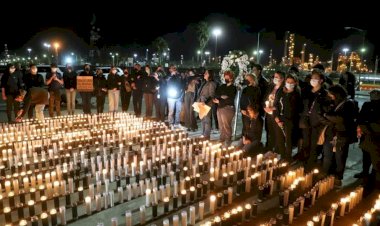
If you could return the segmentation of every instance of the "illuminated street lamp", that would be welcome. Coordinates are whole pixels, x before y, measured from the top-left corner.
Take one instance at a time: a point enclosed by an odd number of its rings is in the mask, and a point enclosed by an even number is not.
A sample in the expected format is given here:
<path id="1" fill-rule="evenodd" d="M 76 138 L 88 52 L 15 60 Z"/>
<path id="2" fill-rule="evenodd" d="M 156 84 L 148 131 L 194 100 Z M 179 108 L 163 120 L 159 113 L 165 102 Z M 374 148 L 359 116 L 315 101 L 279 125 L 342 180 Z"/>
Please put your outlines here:
<path id="1" fill-rule="evenodd" d="M 118 59 L 119 54 L 117 53 L 115 54 L 116 58 L 116 65 L 118 65 L 119 64 Z"/>
<path id="2" fill-rule="evenodd" d="M 221 35 L 222 31 L 220 28 L 215 28 L 212 32 L 215 37 L 215 58 L 217 58 L 217 44 L 218 36 Z"/>
<path id="3" fill-rule="evenodd" d="M 28 57 L 30 58 L 31 57 L 31 53 L 32 49 L 30 48 L 27 49 L 28 53 Z"/>
<path id="4" fill-rule="evenodd" d="M 58 42 L 55 42 L 54 45 L 56 57 L 56 63 L 59 64 L 58 51 L 58 47 L 59 49 L 60 45 Z"/>
<path id="5" fill-rule="evenodd" d="M 206 59 L 208 56 L 209 62 L 210 64 L 211 59 L 210 52 L 209 51 L 205 51 Z"/>
<path id="6" fill-rule="evenodd" d="M 350 50 L 348 48 L 344 48 L 342 49 L 343 51 L 345 56 L 347 56 L 346 53 Z"/>

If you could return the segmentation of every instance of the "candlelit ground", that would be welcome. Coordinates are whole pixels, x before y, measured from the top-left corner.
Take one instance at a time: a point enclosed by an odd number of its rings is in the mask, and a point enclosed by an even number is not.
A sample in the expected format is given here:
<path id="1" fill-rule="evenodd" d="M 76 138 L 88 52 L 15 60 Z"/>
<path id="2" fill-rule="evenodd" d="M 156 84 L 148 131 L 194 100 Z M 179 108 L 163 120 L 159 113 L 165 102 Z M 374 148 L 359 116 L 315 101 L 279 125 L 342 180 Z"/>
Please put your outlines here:
<path id="1" fill-rule="evenodd" d="M 333 201 L 337 201 L 345 194 L 361 182 L 354 178 L 353 175 L 361 171 L 362 161 L 362 153 L 357 143 L 350 146 L 342 188 L 329 193 L 318 200 L 317 205 L 296 220 L 293 225 L 306 225 L 307 220 L 311 220 L 312 216 L 321 210 L 326 210 Z M 138 200 L 130 202 L 121 204 L 107 210 L 92 215 L 92 216 L 81 219 L 69 225 L 77 226 L 84 225 L 97 225 L 98 222 L 103 222 L 105 226 L 111 225 L 111 218 L 116 216 L 119 220 L 119 225 L 125 225 L 125 217 L 123 217 L 126 210 L 137 210 L 140 204 L 144 202 L 143 200 L 137 201 Z M 350 215 L 338 220 L 335 225 L 350 225 L 363 214 L 363 212 L 369 209 L 374 203 L 375 198 L 378 194 L 378 192 L 370 195 L 351 212 Z M 5 102 L 0 102 L 0 122 L 6 122 Z M 267 211 L 261 215 L 259 219 L 266 220 L 274 215 L 274 211 Z M 237 126 L 237 137 L 239 137 L 242 125 L 240 116 L 239 115 Z M 368 96 L 358 96 L 359 105 L 361 106 L 363 102 L 368 100 Z M 211 134 L 211 140 L 216 140 L 220 137 L 217 131 Z M 195 132 L 189 132 L 190 136 L 199 136 L 201 133 L 200 129 Z M 77 105 L 76 113 L 82 113 L 81 106 Z M 62 114 L 65 115 L 67 114 L 65 106 L 62 106 Z M 162 225 L 162 219 L 154 223 L 158 225 Z M 132 103 L 129 108 L 129 112 L 133 113 Z M 106 101 L 105 108 L 106 113 L 108 110 L 108 104 Z M 138 213 L 133 214 L 133 218 L 138 218 Z M 93 101 L 92 112 L 95 112 L 94 101 Z M 48 111 L 46 107 L 45 112 L 45 116 L 48 117 Z M 145 113 L 145 103 L 141 112 Z M 198 129 L 201 128 L 200 122 L 198 120 Z M 240 141 L 237 140 L 232 143 L 235 145 Z M 263 135 L 263 140 L 265 140 L 265 132 Z M 143 197 L 139 197 L 138 199 L 143 199 Z M 251 224 L 246 225 L 252 225 L 252 221 Z"/>

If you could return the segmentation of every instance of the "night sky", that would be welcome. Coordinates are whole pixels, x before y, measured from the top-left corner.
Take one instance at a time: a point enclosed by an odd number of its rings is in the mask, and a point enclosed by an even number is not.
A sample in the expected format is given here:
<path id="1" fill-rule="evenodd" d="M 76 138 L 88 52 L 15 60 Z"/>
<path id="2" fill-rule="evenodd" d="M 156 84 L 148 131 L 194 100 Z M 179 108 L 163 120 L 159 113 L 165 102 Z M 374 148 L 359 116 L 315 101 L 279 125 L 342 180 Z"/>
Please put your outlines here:
<path id="1" fill-rule="evenodd" d="M 296 32 L 296 52 L 297 56 L 303 43 L 307 43 L 307 52 L 314 52 L 325 58 L 331 55 L 331 48 L 337 53 L 346 46 L 352 50 L 361 48 L 362 33 L 355 30 L 345 30 L 344 27 L 349 26 L 366 30 L 366 41 L 369 49 L 368 54 L 369 60 L 373 60 L 376 54 L 380 54 L 380 49 L 375 49 L 380 39 L 380 33 L 375 26 L 370 26 L 371 14 L 370 10 L 358 15 L 357 11 L 353 17 L 351 13 L 313 6 L 304 6 L 305 10 L 301 9 L 267 6 L 247 7 L 242 4 L 236 7 L 237 2 L 231 2 L 231 6 L 225 5 L 208 8 L 196 2 L 183 2 L 177 5 L 172 5 L 170 10 L 168 5 L 139 5 L 135 2 L 128 7 L 123 7 L 107 1 L 104 6 L 89 5 L 88 7 L 76 6 L 69 4 L 56 7 L 53 10 L 46 6 L 26 6 L 11 12 L 3 10 L 2 17 L 14 18 L 16 16 L 25 23 L 18 24 L 10 21 L 2 23 L 2 31 L 0 36 L 1 52 L 4 43 L 8 43 L 8 48 L 12 50 L 20 50 L 36 44 L 42 50 L 43 34 L 47 40 L 54 39 L 59 32 L 55 33 L 57 27 L 59 31 L 71 32 L 84 43 L 89 43 L 90 22 L 96 15 L 96 22 L 95 26 L 100 28 L 101 41 L 102 45 L 120 45 L 124 47 L 133 45 L 149 46 L 156 37 L 163 36 L 168 42 L 172 50 L 173 57 L 183 54 L 193 58 L 197 44 L 196 37 L 190 25 L 205 19 L 211 27 L 218 26 L 223 30 L 223 34 L 218 38 L 218 54 L 225 54 L 228 50 L 239 49 L 251 52 L 256 48 L 257 38 L 257 32 L 264 29 L 261 36 L 261 46 L 267 54 L 272 49 L 275 57 L 280 58 L 283 52 L 283 38 L 286 31 Z M 75 49 L 76 39 L 63 41 L 65 49 Z M 211 37 L 207 47 L 213 53 L 215 44 L 215 37 Z"/>

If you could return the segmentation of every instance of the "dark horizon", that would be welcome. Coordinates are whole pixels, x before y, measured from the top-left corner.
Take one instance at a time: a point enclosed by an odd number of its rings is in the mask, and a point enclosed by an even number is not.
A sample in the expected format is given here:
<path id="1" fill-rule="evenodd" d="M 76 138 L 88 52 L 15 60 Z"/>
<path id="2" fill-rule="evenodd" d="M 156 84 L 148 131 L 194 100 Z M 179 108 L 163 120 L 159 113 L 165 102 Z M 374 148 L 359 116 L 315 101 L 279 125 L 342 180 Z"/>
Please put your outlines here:
<path id="1" fill-rule="evenodd" d="M 173 14 L 179 18 L 162 12 L 154 14 L 154 10 L 143 11 L 144 19 L 134 14 L 110 13 L 107 8 L 87 10 L 69 14 L 65 17 L 53 17 L 46 19 L 46 14 L 37 14 L 31 18 L 22 13 L 22 17 L 28 18 L 28 23 L 21 28 L 12 24 L 4 24 L 4 33 L 0 37 L 0 48 L 2 53 L 5 42 L 9 50 L 28 48 L 30 44 L 37 45 L 32 48 L 43 50 L 41 37 L 37 37 L 40 33 L 46 35 L 47 39 L 54 39 L 54 34 L 46 34 L 46 30 L 50 31 L 55 29 L 72 32 L 79 38 L 74 41 L 88 46 L 91 27 L 90 22 L 96 18 L 95 26 L 100 29 L 101 38 L 99 43 L 109 46 L 118 45 L 122 47 L 149 46 L 155 38 L 162 36 L 167 40 L 173 57 L 178 58 L 182 53 L 188 59 L 196 57 L 197 41 L 191 25 L 203 20 L 207 21 L 211 27 L 220 26 L 224 33 L 218 39 L 218 55 L 226 54 L 230 50 L 243 50 L 249 53 L 255 49 L 257 44 L 257 32 L 263 30 L 260 37 L 260 48 L 265 50 L 264 56 L 268 57 L 269 49 L 273 49 L 273 54 L 276 59 L 282 56 L 284 35 L 287 30 L 296 34 L 295 56 L 299 55 L 303 44 L 307 42 L 307 52 L 313 52 L 325 61 L 331 54 L 331 50 L 337 55 L 346 45 L 352 52 L 362 47 L 363 33 L 356 29 L 345 30 L 344 27 L 349 26 L 365 30 L 365 43 L 367 48 L 366 57 L 371 62 L 380 51 L 375 48 L 380 39 L 379 35 L 374 28 L 370 28 L 368 23 L 363 23 L 356 19 L 354 24 L 344 20 L 340 23 L 321 19 L 306 26 L 302 23 L 292 23 L 275 18 L 278 22 L 269 19 L 270 15 L 260 15 L 254 16 L 248 13 L 240 13 L 229 10 L 224 13 L 201 12 L 193 13 L 189 12 Z M 214 53 L 215 38 L 211 36 L 207 48 Z M 68 43 L 64 47 L 68 52 L 75 48 L 72 44 L 73 40 L 64 40 Z M 306 21 L 308 17 L 303 17 Z"/>

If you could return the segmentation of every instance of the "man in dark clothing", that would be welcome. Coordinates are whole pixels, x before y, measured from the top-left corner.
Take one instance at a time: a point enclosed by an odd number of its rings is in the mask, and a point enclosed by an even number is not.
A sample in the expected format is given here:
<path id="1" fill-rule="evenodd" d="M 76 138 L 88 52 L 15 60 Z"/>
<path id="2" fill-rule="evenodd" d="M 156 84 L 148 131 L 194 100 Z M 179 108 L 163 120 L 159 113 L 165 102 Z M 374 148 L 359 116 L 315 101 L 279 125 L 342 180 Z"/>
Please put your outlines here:
<path id="1" fill-rule="evenodd" d="M 87 92 L 81 91 L 80 94 L 82 99 L 82 103 L 83 113 L 86 114 L 91 114 L 91 103 L 92 91 L 85 91 Z M 89 64 L 85 64 L 84 67 L 84 71 L 83 71 L 77 76 L 93 76 L 93 75 L 90 69 L 90 65 Z"/>
<path id="2" fill-rule="evenodd" d="M 248 105 L 245 110 L 242 111 L 242 114 L 249 118 L 249 124 L 246 131 L 243 135 L 243 150 L 245 150 L 249 156 L 253 156 L 263 152 L 263 145 L 261 141 L 262 137 L 263 124 L 263 120 L 262 117 L 259 117 L 259 110 L 257 106 L 258 105 Z"/>
<path id="3" fill-rule="evenodd" d="M 35 87 L 44 87 L 44 80 L 42 75 L 37 73 L 38 71 L 38 69 L 36 65 L 35 64 L 31 64 L 30 67 L 30 73 L 24 75 L 23 79 L 25 86 L 26 91 L 29 91 L 30 88 Z M 30 107 L 28 113 L 28 118 L 31 119 L 33 118 L 33 107 Z"/>
<path id="4" fill-rule="evenodd" d="M 133 100 L 134 112 L 137 117 L 140 117 L 141 115 L 142 102 L 143 94 L 142 87 L 143 89 L 143 77 L 145 74 L 145 72 L 141 70 L 141 65 L 139 64 L 135 64 L 134 69 L 131 75 L 131 85 L 133 92 L 132 91 Z"/>
<path id="5" fill-rule="evenodd" d="M 64 71 L 63 77 L 64 85 L 66 92 L 67 111 L 69 115 L 73 115 L 75 111 L 76 91 L 77 73 L 73 70 L 72 66 L 68 65 L 65 72 Z"/>
<path id="6" fill-rule="evenodd" d="M 165 120 L 166 111 L 167 99 L 167 84 L 165 72 L 163 71 L 162 66 L 158 66 L 153 76 L 155 78 L 158 90 L 154 97 L 155 108 L 156 113 L 156 117 L 159 121 L 164 122 Z"/>
<path id="7" fill-rule="evenodd" d="M 355 90 L 356 78 L 354 74 L 350 72 L 346 71 L 347 72 L 342 73 L 340 78 L 339 80 L 339 84 L 343 86 L 347 91 L 349 96 L 351 99 L 355 99 Z"/>
<path id="8" fill-rule="evenodd" d="M 2 77 L 1 77 L 2 99 L 7 102 L 6 103 L 6 110 L 7 114 L 8 122 L 12 122 L 12 107 L 16 118 L 19 107 L 19 102 L 15 101 L 15 98 L 20 94 L 20 90 L 24 87 L 24 84 L 22 78 L 22 74 L 20 71 L 16 71 L 16 68 L 14 64 L 9 64 L 6 71 Z"/>
<path id="9" fill-rule="evenodd" d="M 264 99 L 267 92 L 268 86 L 269 88 L 269 83 L 267 79 L 262 75 L 262 66 L 259 64 L 254 64 L 252 67 L 252 73 L 255 74 L 256 77 L 258 82 L 258 85 L 260 89 L 260 101 L 259 103 L 263 104 L 265 100 Z M 260 108 L 260 116 L 264 117 L 265 112 L 264 112 L 263 108 Z"/>
<path id="10" fill-rule="evenodd" d="M 131 97 L 132 93 L 131 80 L 131 75 L 129 75 L 129 72 L 127 68 L 124 69 L 124 74 L 122 75 L 120 81 L 121 79 L 120 94 L 121 98 L 122 110 L 123 112 L 127 112 L 129 107 Z"/>
<path id="11" fill-rule="evenodd" d="M 16 120 L 17 122 L 21 122 L 23 117 L 34 104 L 35 107 L 36 117 L 38 121 L 43 122 L 44 120 L 44 116 L 43 111 L 46 104 L 48 104 L 49 100 L 49 94 L 47 90 L 43 88 L 39 87 L 32 87 L 26 93 L 24 92 L 19 96 L 15 100 L 19 102 L 24 102 L 23 108 L 20 110 L 18 112 Z"/>
<path id="12" fill-rule="evenodd" d="M 98 68 L 96 71 L 96 75 L 95 75 L 93 80 L 94 92 L 96 98 L 97 108 L 97 113 L 103 113 L 105 101 L 105 98 L 107 94 L 107 81 L 102 71 L 102 69 Z"/>
<path id="13" fill-rule="evenodd" d="M 57 72 L 58 68 L 56 64 L 52 62 L 51 67 L 51 72 L 46 75 L 46 84 L 49 86 L 48 89 L 50 95 L 49 102 L 49 113 L 50 117 L 54 117 L 54 107 L 55 105 L 56 115 L 58 116 L 62 115 L 61 114 L 60 108 L 61 98 L 60 90 L 64 82 L 63 83 L 63 78 L 61 74 Z"/>
<path id="14" fill-rule="evenodd" d="M 170 74 L 167 78 L 167 91 L 168 113 L 168 117 L 169 125 L 173 125 L 177 127 L 181 127 L 180 124 L 180 116 L 182 101 L 184 94 L 185 82 L 177 71 L 177 70 L 176 66 L 172 65 L 169 67 Z"/>

